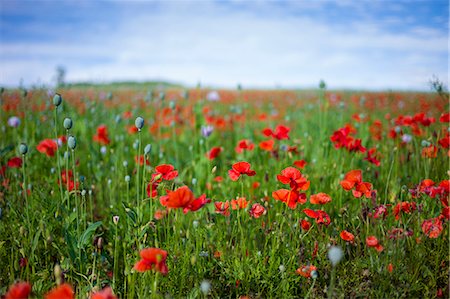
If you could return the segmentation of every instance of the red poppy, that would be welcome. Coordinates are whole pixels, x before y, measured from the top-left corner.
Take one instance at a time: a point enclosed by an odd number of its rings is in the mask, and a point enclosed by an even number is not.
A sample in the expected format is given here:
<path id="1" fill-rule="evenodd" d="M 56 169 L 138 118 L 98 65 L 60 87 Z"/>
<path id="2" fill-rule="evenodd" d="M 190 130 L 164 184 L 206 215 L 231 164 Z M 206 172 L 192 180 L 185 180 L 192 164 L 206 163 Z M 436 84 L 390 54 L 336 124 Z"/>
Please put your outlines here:
<path id="1" fill-rule="evenodd" d="M 249 141 L 250 140 L 245 139 L 240 141 L 239 141 L 236 147 L 235 148 L 236 153 L 241 153 L 245 150 L 246 150 L 250 151 L 254 149 L 254 144 Z"/>
<path id="2" fill-rule="evenodd" d="M 401 202 L 397 204 L 394 208 L 393 212 L 396 220 L 399 220 L 400 216 L 400 212 L 403 212 L 409 214 L 417 208 L 415 202 L 408 202 L 404 201 L 406 202 Z"/>
<path id="3" fill-rule="evenodd" d="M 297 168 L 303 169 L 307 164 L 308 163 L 304 160 L 297 160 L 293 162 L 294 166 L 299 167 Z"/>
<path id="4" fill-rule="evenodd" d="M 311 227 L 311 223 L 309 221 L 302 219 L 300 222 L 300 224 L 303 230 L 308 231 Z"/>
<path id="5" fill-rule="evenodd" d="M 318 204 L 322 205 L 327 203 L 331 201 L 331 197 L 328 194 L 324 193 L 319 193 L 317 194 L 311 195 L 310 200 L 311 204 Z"/>
<path id="6" fill-rule="evenodd" d="M 97 128 L 97 132 L 96 135 L 93 136 L 93 140 L 101 144 L 106 145 L 110 144 L 110 140 L 108 136 L 108 134 L 107 127 L 104 125 L 102 125 Z"/>
<path id="7" fill-rule="evenodd" d="M 280 125 L 278 125 L 273 132 L 270 128 L 267 128 L 262 131 L 265 136 L 270 137 L 270 136 L 276 139 L 281 140 L 285 139 L 289 139 L 289 136 L 290 128 L 286 126 Z"/>
<path id="8" fill-rule="evenodd" d="M 342 232 L 341 230 L 340 236 L 342 240 L 343 238 L 343 240 L 348 242 L 353 243 L 354 239 L 354 235 L 351 233 L 345 230 L 343 230 Z"/>
<path id="9" fill-rule="evenodd" d="M 362 197 L 360 196 L 365 195 L 365 197 L 370 198 L 372 193 L 372 184 L 367 182 L 363 182 L 362 179 L 362 174 L 361 170 L 352 170 L 346 174 L 343 181 L 340 182 L 340 185 L 347 191 L 352 190 L 353 195 L 357 198 Z M 353 190 L 351 189 L 356 188 Z"/>
<path id="10" fill-rule="evenodd" d="M 421 226 L 423 233 L 426 235 L 430 238 L 438 238 L 441 233 L 443 229 L 442 220 L 438 217 L 436 218 L 435 218 L 424 220 Z"/>
<path id="11" fill-rule="evenodd" d="M 163 164 L 155 167 L 155 169 L 156 173 L 152 174 L 152 180 L 154 179 L 159 182 L 163 180 L 172 180 L 178 176 L 178 171 L 174 170 L 174 166 L 170 164 Z"/>
<path id="12" fill-rule="evenodd" d="M 387 206 L 385 205 L 381 205 L 374 208 L 373 218 L 376 219 L 383 217 L 381 218 L 385 219 L 387 217 L 388 213 Z"/>
<path id="13" fill-rule="evenodd" d="M 210 199 L 206 198 L 206 196 L 207 195 L 203 194 L 198 198 L 194 199 L 190 204 L 183 209 L 183 213 L 185 214 L 189 211 L 193 212 L 196 211 L 200 209 L 208 203 L 212 202 L 211 201 Z"/>
<path id="14" fill-rule="evenodd" d="M 210 160 L 214 160 L 222 151 L 223 150 L 222 147 L 213 147 L 209 152 L 207 155 L 208 159 Z"/>
<path id="15" fill-rule="evenodd" d="M 130 134 L 135 134 L 139 132 L 139 129 L 134 125 L 129 125 L 131 126 L 127 126 L 127 132 Z"/>
<path id="16" fill-rule="evenodd" d="M 317 224 L 323 224 L 327 226 L 331 223 L 331 220 L 329 216 L 325 211 L 321 210 L 304 209 L 303 211 L 307 216 L 312 218 L 315 219 Z"/>
<path id="17" fill-rule="evenodd" d="M 434 146 L 435 145 L 431 145 L 427 147 L 422 148 L 422 154 L 421 152 L 422 157 L 427 158 L 435 158 L 437 157 L 438 147 Z"/>
<path id="18" fill-rule="evenodd" d="M 388 272 L 391 273 L 393 272 L 394 268 L 393 264 L 391 263 L 389 263 L 387 267 Z"/>
<path id="19" fill-rule="evenodd" d="M 69 284 L 65 283 L 56 287 L 46 294 L 44 296 L 45 299 L 71 299 L 75 298 L 73 289 L 72 288 Z"/>
<path id="20" fill-rule="evenodd" d="M 384 247 L 380 244 L 379 243 L 378 239 L 374 236 L 370 236 L 366 238 L 366 244 L 368 247 L 372 247 L 376 249 L 379 253 L 380 252 L 384 250 Z"/>
<path id="21" fill-rule="evenodd" d="M 306 194 L 304 193 L 299 193 L 293 190 L 281 189 L 278 190 L 273 192 L 272 196 L 275 200 L 279 200 L 285 203 L 289 208 L 294 209 L 296 208 L 297 204 L 302 204 L 306 203 Z"/>
<path id="22" fill-rule="evenodd" d="M 231 202 L 232 210 L 245 209 L 247 206 L 249 202 L 247 201 L 245 197 L 240 197 L 236 199 L 232 199 Z"/>
<path id="23" fill-rule="evenodd" d="M 157 248 L 147 248 L 140 251 L 140 255 L 141 259 L 135 264 L 134 269 L 139 272 L 144 272 L 150 270 L 154 270 L 163 274 L 165 276 L 168 272 L 168 268 L 166 264 L 167 255 L 167 251 Z"/>
<path id="24" fill-rule="evenodd" d="M 167 191 L 168 195 L 162 196 L 160 198 L 160 203 L 164 206 L 168 208 L 185 208 L 189 206 L 195 199 L 193 192 L 186 186 L 181 186 L 183 187 L 180 187 L 174 191 Z"/>
<path id="25" fill-rule="evenodd" d="M 75 189 L 75 188 L 78 189 L 79 187 L 79 182 L 76 182 L 76 185 L 74 180 L 72 170 L 67 170 L 69 171 L 63 170 L 61 172 L 62 185 L 69 191 L 71 191 Z M 60 183 L 59 180 L 58 183 Z"/>
<path id="26" fill-rule="evenodd" d="M 45 140 L 41 141 L 37 147 L 37 150 L 40 152 L 45 154 L 49 157 L 53 157 L 58 148 L 57 144 L 54 140 L 50 139 L 43 139 Z"/>
<path id="27" fill-rule="evenodd" d="M 439 120 L 440 122 L 444 122 L 449 123 L 450 121 L 450 114 L 448 111 L 447 113 L 443 113 L 440 117 Z"/>
<path id="28" fill-rule="evenodd" d="M 29 297 L 32 288 L 30 283 L 26 282 L 18 282 L 12 285 L 11 285 L 8 291 L 5 295 L 4 299 L 25 299 Z"/>
<path id="29" fill-rule="evenodd" d="M 274 140 L 272 139 L 268 140 L 265 140 L 259 143 L 260 150 L 261 149 L 265 151 L 273 151 L 274 144 Z"/>
<path id="30" fill-rule="evenodd" d="M 150 161 L 147 159 L 146 158 L 144 155 L 140 155 L 138 159 L 138 156 L 135 156 L 134 159 L 137 165 L 138 164 L 142 166 L 145 162 L 145 165 L 150 165 Z"/>
<path id="31" fill-rule="evenodd" d="M 8 160 L 7 165 L 10 168 L 20 168 L 22 165 L 22 159 L 19 157 L 13 157 Z"/>
<path id="32" fill-rule="evenodd" d="M 253 176 L 257 173 L 253 170 L 251 170 L 251 164 L 247 162 L 238 162 L 234 164 L 233 164 L 231 169 L 227 172 L 231 180 L 236 181 L 238 180 L 241 175 L 244 175 Z"/>
<path id="33" fill-rule="evenodd" d="M 281 171 L 281 175 L 277 175 L 277 180 L 284 184 L 289 184 L 291 188 L 292 189 L 296 191 L 299 190 L 305 191 L 309 189 L 310 183 L 301 173 L 299 170 L 293 167 L 287 167 Z"/>
<path id="34" fill-rule="evenodd" d="M 96 292 L 91 295 L 91 299 L 117 299 L 118 297 L 114 295 L 114 294 L 111 287 L 105 287 L 103 290 Z"/>
<path id="35" fill-rule="evenodd" d="M 259 203 L 254 203 L 249 211 L 250 216 L 254 218 L 258 218 L 262 216 L 265 212 L 266 211 L 264 207 L 260 204 Z"/>
<path id="36" fill-rule="evenodd" d="M 371 148 L 371 149 L 367 151 L 367 155 L 364 159 L 373 164 L 376 166 L 380 166 L 381 162 L 376 158 L 377 151 L 376 153 L 376 148 Z"/>
<path id="37" fill-rule="evenodd" d="M 317 267 L 316 267 L 312 265 L 306 265 L 301 267 L 296 270 L 296 273 L 304 277 L 309 278 L 311 277 L 311 272 L 317 270 Z"/>
<path id="38" fill-rule="evenodd" d="M 223 215 L 227 217 L 230 215 L 229 204 L 229 202 L 227 201 L 225 202 L 216 202 L 214 203 L 215 207 L 215 212 Z"/>

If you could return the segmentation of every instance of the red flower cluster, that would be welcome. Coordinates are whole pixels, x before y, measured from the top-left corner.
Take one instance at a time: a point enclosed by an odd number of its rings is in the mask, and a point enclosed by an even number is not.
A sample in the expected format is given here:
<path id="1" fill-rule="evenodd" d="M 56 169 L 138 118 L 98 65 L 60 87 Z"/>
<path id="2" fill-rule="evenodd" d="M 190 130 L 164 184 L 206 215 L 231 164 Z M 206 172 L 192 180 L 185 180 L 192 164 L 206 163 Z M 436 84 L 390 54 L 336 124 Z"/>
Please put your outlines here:
<path id="1" fill-rule="evenodd" d="M 356 133 L 356 129 L 351 126 L 348 123 L 345 127 L 341 128 L 334 132 L 330 139 L 333 143 L 336 149 L 342 148 L 346 148 L 350 152 L 358 152 L 365 153 L 366 149 L 361 143 L 361 139 L 355 139 L 352 135 Z"/>
<path id="2" fill-rule="evenodd" d="M 167 255 L 167 251 L 157 248 L 147 248 L 140 251 L 140 255 L 141 259 L 135 264 L 134 269 L 139 272 L 144 272 L 150 270 L 154 270 L 161 273 L 165 276 L 168 272 L 168 268 L 166 263 Z"/>
<path id="3" fill-rule="evenodd" d="M 262 132 L 265 136 L 270 137 L 272 137 L 278 140 L 289 139 L 289 136 L 290 128 L 286 126 L 280 125 L 279 125 L 274 129 L 276 130 L 273 130 L 269 128 L 265 128 Z"/>
<path id="4" fill-rule="evenodd" d="M 251 170 L 251 164 L 243 161 L 244 162 L 238 162 L 232 165 L 232 169 L 228 170 L 228 174 L 231 180 L 236 181 L 238 180 L 241 175 L 244 175 L 253 176 L 257 173 L 253 170 Z"/>
<path id="5" fill-rule="evenodd" d="M 363 195 L 367 198 L 371 198 L 372 188 L 372 184 L 367 182 L 363 182 L 362 179 L 362 171 L 360 170 L 352 170 L 345 175 L 344 180 L 341 181 L 340 184 L 346 191 L 352 190 L 353 195 L 357 198 L 359 198 Z"/>
<path id="6" fill-rule="evenodd" d="M 53 157 L 55 154 L 57 150 L 58 146 L 56 142 L 54 140 L 50 139 L 45 139 L 39 143 L 37 147 L 37 150 L 42 153 L 47 155 L 49 157 Z"/>
<path id="7" fill-rule="evenodd" d="M 104 125 L 102 125 L 97 128 L 97 132 L 96 135 L 93 136 L 93 140 L 101 144 L 106 145 L 110 144 L 110 139 L 109 139 L 107 127 Z"/>
<path id="8" fill-rule="evenodd" d="M 187 214 L 186 213 L 190 211 L 194 212 L 198 210 L 211 201 L 207 199 L 205 194 L 201 195 L 199 198 L 195 198 L 193 193 L 187 186 L 183 186 L 173 191 L 167 191 L 167 195 L 160 197 L 160 203 L 164 206 L 168 208 L 183 208 L 183 213 Z"/>

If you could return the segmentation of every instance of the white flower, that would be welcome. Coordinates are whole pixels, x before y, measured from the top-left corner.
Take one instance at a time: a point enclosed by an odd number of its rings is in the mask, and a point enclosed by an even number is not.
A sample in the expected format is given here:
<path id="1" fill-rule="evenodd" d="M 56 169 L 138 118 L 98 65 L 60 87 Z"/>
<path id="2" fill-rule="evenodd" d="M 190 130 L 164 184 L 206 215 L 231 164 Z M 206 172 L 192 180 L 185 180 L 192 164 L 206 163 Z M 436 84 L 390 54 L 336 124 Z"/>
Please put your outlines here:
<path id="1" fill-rule="evenodd" d="M 333 267 L 334 267 L 339 263 L 343 256 L 343 252 L 341 248 L 338 246 L 331 246 L 328 252 L 328 258 L 329 258 L 331 262 Z"/>
<path id="2" fill-rule="evenodd" d="M 200 288 L 203 293 L 204 295 L 205 293 L 205 295 L 209 293 L 211 289 L 211 283 L 207 280 L 203 280 L 201 283 Z"/>

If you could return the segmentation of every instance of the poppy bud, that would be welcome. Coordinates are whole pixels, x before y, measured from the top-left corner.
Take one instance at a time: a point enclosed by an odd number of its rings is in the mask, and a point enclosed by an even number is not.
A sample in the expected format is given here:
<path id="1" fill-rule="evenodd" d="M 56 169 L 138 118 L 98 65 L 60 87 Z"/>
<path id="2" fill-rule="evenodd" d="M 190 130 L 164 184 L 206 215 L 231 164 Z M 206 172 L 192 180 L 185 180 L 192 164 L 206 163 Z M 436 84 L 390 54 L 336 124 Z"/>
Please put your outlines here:
<path id="1" fill-rule="evenodd" d="M 211 288 L 211 283 L 209 281 L 205 280 L 204 279 L 201 283 L 200 288 L 203 294 L 206 295 L 210 292 Z"/>
<path id="2" fill-rule="evenodd" d="M 55 94 L 53 98 L 53 104 L 58 107 L 62 102 L 62 98 L 60 94 Z"/>
<path id="3" fill-rule="evenodd" d="M 312 270 L 310 274 L 313 279 L 317 279 L 318 275 L 318 272 L 316 270 Z"/>
<path id="4" fill-rule="evenodd" d="M 19 146 L 19 151 L 21 155 L 23 155 L 27 154 L 28 150 L 28 146 L 24 143 L 21 143 Z"/>
<path id="5" fill-rule="evenodd" d="M 103 238 L 101 237 L 99 237 L 97 241 L 97 245 L 96 243 L 97 248 L 101 251 L 103 247 Z"/>
<path id="6" fill-rule="evenodd" d="M 125 181 L 128 182 L 130 182 L 130 176 L 128 175 L 125 176 Z"/>
<path id="7" fill-rule="evenodd" d="M 61 285 L 63 276 L 63 273 L 61 268 L 59 264 L 56 264 L 54 268 L 54 276 L 55 274 L 56 283 L 57 285 Z"/>
<path id="8" fill-rule="evenodd" d="M 333 267 L 335 267 L 343 257 L 343 253 L 342 249 L 338 246 L 331 246 L 328 252 L 328 258 L 329 258 L 331 262 Z"/>
<path id="9" fill-rule="evenodd" d="M 144 153 L 145 155 L 149 155 L 151 151 L 152 147 L 152 146 L 151 144 L 147 144 L 144 149 Z"/>
<path id="10" fill-rule="evenodd" d="M 73 150 L 75 149 L 77 144 L 76 142 L 76 138 L 73 136 L 69 136 L 68 141 L 67 140 L 69 148 Z"/>
<path id="11" fill-rule="evenodd" d="M 144 124 L 144 120 L 143 118 L 139 116 L 139 117 L 136 118 L 135 123 L 136 129 L 137 127 L 139 131 L 140 130 L 143 128 Z"/>
<path id="12" fill-rule="evenodd" d="M 112 220 L 113 218 L 113 222 L 116 226 L 117 225 L 119 220 L 119 216 L 115 215 L 116 216 L 113 216 Z"/>
<path id="13" fill-rule="evenodd" d="M 66 130 L 68 130 L 72 128 L 72 123 L 73 125 L 71 118 L 65 118 L 63 122 L 63 125 Z"/>

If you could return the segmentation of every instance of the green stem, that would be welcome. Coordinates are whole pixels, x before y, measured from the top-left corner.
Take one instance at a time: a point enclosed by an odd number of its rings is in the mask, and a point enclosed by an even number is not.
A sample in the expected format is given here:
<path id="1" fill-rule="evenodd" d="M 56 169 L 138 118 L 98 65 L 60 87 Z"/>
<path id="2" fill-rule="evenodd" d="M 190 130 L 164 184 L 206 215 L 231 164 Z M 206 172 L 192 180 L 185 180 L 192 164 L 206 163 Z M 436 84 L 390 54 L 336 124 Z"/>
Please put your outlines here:
<path id="1" fill-rule="evenodd" d="M 60 182 L 59 184 L 60 190 L 61 204 L 64 200 L 64 198 L 62 186 L 62 180 L 61 169 L 59 153 L 59 147 L 57 143 L 56 154 L 57 162 L 59 181 Z M 57 124 L 57 106 L 55 106 L 55 114 L 54 112 L 55 118 L 54 116 L 55 122 L 54 126 L 55 128 L 55 133 L 56 143 L 58 139 Z"/>

